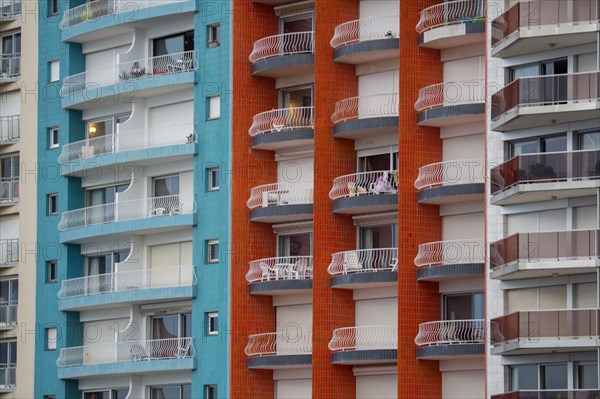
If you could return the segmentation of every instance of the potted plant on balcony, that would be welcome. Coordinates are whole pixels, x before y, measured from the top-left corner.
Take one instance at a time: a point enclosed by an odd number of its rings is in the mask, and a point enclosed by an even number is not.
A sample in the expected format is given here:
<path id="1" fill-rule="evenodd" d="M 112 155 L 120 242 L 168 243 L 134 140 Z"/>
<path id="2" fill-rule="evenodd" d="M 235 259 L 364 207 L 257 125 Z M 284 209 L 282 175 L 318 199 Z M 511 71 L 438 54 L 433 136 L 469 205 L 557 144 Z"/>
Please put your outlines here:
<path id="1" fill-rule="evenodd" d="M 92 19 L 93 19 L 93 14 L 92 10 L 87 9 L 82 11 L 81 17 L 83 21 L 88 21 Z"/>

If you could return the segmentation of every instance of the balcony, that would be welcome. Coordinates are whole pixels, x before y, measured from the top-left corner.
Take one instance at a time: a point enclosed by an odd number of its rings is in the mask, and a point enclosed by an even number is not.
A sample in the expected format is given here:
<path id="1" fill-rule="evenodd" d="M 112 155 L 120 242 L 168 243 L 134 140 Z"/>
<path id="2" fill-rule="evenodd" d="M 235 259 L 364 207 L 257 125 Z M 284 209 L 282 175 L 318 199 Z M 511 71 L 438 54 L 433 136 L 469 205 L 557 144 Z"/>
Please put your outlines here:
<path id="1" fill-rule="evenodd" d="M 433 85 L 420 89 L 418 99 L 415 105 L 415 109 L 419 112 L 418 117 L 418 125 L 440 127 L 477 122 L 483 122 L 485 110 L 485 80 L 470 80 L 465 81 L 446 82 Z"/>
<path id="2" fill-rule="evenodd" d="M 360 326 L 334 329 L 332 338 L 327 346 L 331 351 L 331 364 L 361 365 L 366 364 L 377 364 L 396 363 L 398 355 L 398 330 L 397 326 L 389 325 L 381 325 L 377 326 Z"/>
<path id="3" fill-rule="evenodd" d="M 396 285 L 398 277 L 398 259 L 397 248 L 381 248 L 377 249 L 364 249 L 341 252 L 332 254 L 332 260 L 327 270 L 331 276 L 331 288 L 347 288 L 352 289 L 367 288 Z"/>
<path id="4" fill-rule="evenodd" d="M 16 82 L 20 77 L 20 72 L 21 54 L 16 55 L 4 56 L 0 56 L 0 84 L 5 83 L 9 83 Z"/>
<path id="5" fill-rule="evenodd" d="M 329 43 L 334 50 L 333 59 L 337 62 L 351 64 L 358 64 L 386 59 L 399 57 L 399 15 L 372 17 L 347 22 L 336 26 L 333 37 Z"/>
<path id="6" fill-rule="evenodd" d="M 312 219 L 313 215 L 313 187 L 312 183 L 274 183 L 251 188 L 251 195 L 246 204 L 250 210 L 250 220 L 256 222 L 272 223 L 296 221 Z"/>
<path id="7" fill-rule="evenodd" d="M 274 150 L 313 145 L 314 137 L 314 107 L 300 107 L 277 109 L 260 113 L 254 116 L 252 125 L 249 130 L 249 134 L 252 138 L 252 148 L 263 150 Z"/>
<path id="8" fill-rule="evenodd" d="M 491 399 L 597 399 L 600 395 L 600 390 L 582 390 L 524 390 L 495 395 L 491 395 Z"/>
<path id="9" fill-rule="evenodd" d="M 13 21 L 18 19 L 21 14 L 22 7 L 21 0 L 3 0 L 0 6 L 0 23 Z"/>
<path id="10" fill-rule="evenodd" d="M 107 344 L 94 344 L 77 347 L 64 348 L 60 350 L 60 354 L 56 362 L 58 369 L 58 379 L 70 379 L 94 376 L 124 375 L 146 373 L 154 373 L 181 370 L 190 370 L 195 369 L 195 352 L 193 344 L 193 338 L 172 338 L 164 339 L 121 342 Z"/>
<path id="11" fill-rule="evenodd" d="M 415 339 L 415 344 L 420 347 L 417 350 L 417 358 L 423 360 L 441 360 L 451 358 L 466 358 L 483 357 L 485 352 L 485 320 L 444 320 L 424 323 L 420 324 L 418 334 Z"/>
<path id="12" fill-rule="evenodd" d="M 585 120 L 598 120 L 600 116 L 600 72 L 580 73 L 526 77 L 515 80 L 492 96 L 492 129 L 501 132 L 568 123 Z"/>
<path id="13" fill-rule="evenodd" d="M 486 247 L 484 241 L 480 239 L 473 239 L 469 240 L 452 240 L 427 243 L 419 245 L 419 251 L 413 263 L 418 267 L 417 278 L 420 281 L 440 281 L 448 279 L 459 278 L 467 276 L 483 276 L 486 251 Z"/>
<path id="14" fill-rule="evenodd" d="M 333 130 L 333 136 L 339 138 L 355 139 L 387 134 L 398 135 L 398 93 L 386 94 L 367 96 L 363 96 L 345 99 L 337 102 L 331 120 L 334 125 Z"/>
<path id="15" fill-rule="evenodd" d="M 314 32 L 300 32 L 281 34 L 267 37 L 259 40 L 254 43 L 253 50 L 248 59 L 252 64 L 252 75 L 257 76 L 276 78 L 289 77 L 301 74 L 312 72 L 314 61 Z"/>
<path id="16" fill-rule="evenodd" d="M 397 193 L 398 185 L 398 171 L 375 171 L 371 172 L 364 172 L 351 174 L 339 177 L 334 179 L 332 188 L 329 193 L 329 197 L 333 201 L 333 212 L 343 214 L 353 214 L 372 213 L 390 211 L 396 211 L 398 206 L 398 197 Z"/>
<path id="17" fill-rule="evenodd" d="M 572 231 L 524 233 L 515 234 L 490 245 L 490 257 L 491 279 L 506 280 L 545 277 L 589 273 L 594 273 L 600 265 L 600 230 L 574 230 Z"/>
<path id="18" fill-rule="evenodd" d="M 4 393 L 13 392 L 16 390 L 16 367 L 4 367 L 0 369 L 0 393 Z"/>
<path id="19" fill-rule="evenodd" d="M 579 0 L 571 2 L 560 1 L 552 2 L 541 0 L 531 0 L 518 3 L 492 22 L 492 56 L 501 57 L 512 57 L 546 50 L 574 46 L 594 42 L 599 27 L 598 22 L 600 18 L 600 7 L 597 0 Z"/>
<path id="20" fill-rule="evenodd" d="M 19 261 L 19 239 L 0 239 L 0 268 L 4 268 L 17 266 Z"/>
<path id="21" fill-rule="evenodd" d="M 247 367 L 253 369 L 273 369 L 303 367 L 309 367 L 312 363 L 312 334 L 309 332 L 304 332 L 293 329 L 285 332 L 266 333 L 250 335 L 244 351 L 247 357 Z"/>
<path id="22" fill-rule="evenodd" d="M 434 5 L 423 10 L 420 14 L 420 19 L 415 29 L 419 34 L 419 45 L 426 48 L 443 49 L 461 46 L 465 46 L 485 41 L 486 11 L 486 2 L 483 0 L 457 0 Z"/>
<path id="23" fill-rule="evenodd" d="M 19 177 L 12 177 L 8 178 L 0 178 L 0 207 L 15 206 L 19 201 Z"/>
<path id="24" fill-rule="evenodd" d="M 195 295 L 194 288 L 197 280 L 194 266 L 176 266 L 124 271 L 83 277 L 74 279 L 64 280 L 58 293 L 59 303 L 59 309 L 64 311 L 71 310 L 84 310 L 96 307 L 105 307 L 111 305 L 127 303 L 156 302 L 154 301 L 191 298 Z M 138 266 L 127 261 L 116 265 L 117 269 Z"/>
<path id="25" fill-rule="evenodd" d="M 313 265 L 313 256 L 287 256 L 283 257 L 267 258 L 251 261 L 249 266 L 249 270 L 246 275 L 246 279 L 249 285 L 249 293 L 257 295 L 268 295 L 289 294 L 304 293 L 312 291 Z"/>
<path id="26" fill-rule="evenodd" d="M 466 159 L 460 160 L 445 161 L 424 166 L 419 169 L 419 174 L 414 184 L 415 188 L 419 189 L 418 198 L 419 203 L 442 205 L 443 204 L 465 202 L 479 199 L 483 200 L 483 196 L 485 189 L 486 167 L 484 159 Z"/>
<path id="27" fill-rule="evenodd" d="M 7 145 L 14 144 L 18 142 L 20 137 L 20 118 L 19 114 L 14 116 L 6 116 L 0 117 L 0 145 Z"/>
<path id="28" fill-rule="evenodd" d="M 64 212 L 58 225 L 60 233 L 60 239 L 62 243 L 80 242 L 89 238 L 124 233 L 132 233 L 136 231 L 181 228 L 192 226 L 194 222 L 194 214 L 196 210 L 195 196 L 191 194 L 182 194 L 167 196 L 145 198 L 121 201 Z"/>
<path id="29" fill-rule="evenodd" d="M 183 52 L 120 62 L 110 67 L 95 70 L 91 69 L 64 79 L 60 91 L 62 108 L 83 109 L 91 103 L 97 106 L 113 104 L 117 102 L 131 102 L 132 98 L 154 96 L 178 90 L 185 87 L 192 87 L 194 80 L 194 72 L 197 68 L 196 51 Z"/>
<path id="30" fill-rule="evenodd" d="M 600 344 L 600 338 L 599 309 L 576 309 L 574 310 L 548 310 L 515 312 L 492 320 L 490 329 L 492 349 L 492 354 L 505 354 L 509 355 L 543 353 L 568 352 L 586 350 L 595 350 Z"/>
<path id="31" fill-rule="evenodd" d="M 10 302 L 12 303 L 5 303 L 0 305 L 0 331 L 12 330 L 18 326 L 17 322 L 17 318 L 18 304 Z M 0 386 L 2 385 L 0 381 Z"/>
<path id="32" fill-rule="evenodd" d="M 100 136 L 64 145 L 57 161 L 63 165 L 61 169 L 63 175 L 73 175 L 78 176 L 95 168 L 112 165 L 134 163 L 141 167 L 151 164 L 153 160 L 169 158 L 174 159 L 186 156 L 191 157 L 195 152 L 195 144 L 197 140 L 194 124 L 186 124 L 126 131 L 117 134 Z"/>

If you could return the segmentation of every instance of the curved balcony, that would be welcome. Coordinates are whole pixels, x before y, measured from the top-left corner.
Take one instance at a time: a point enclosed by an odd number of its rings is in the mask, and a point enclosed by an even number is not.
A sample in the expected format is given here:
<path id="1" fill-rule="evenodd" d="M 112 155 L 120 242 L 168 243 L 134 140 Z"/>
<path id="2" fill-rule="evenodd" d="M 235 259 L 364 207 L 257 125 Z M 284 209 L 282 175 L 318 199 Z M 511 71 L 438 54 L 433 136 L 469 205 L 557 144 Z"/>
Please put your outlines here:
<path id="1" fill-rule="evenodd" d="M 61 104 L 63 108 L 83 109 L 91 103 L 95 106 L 107 105 L 125 101 L 130 103 L 132 98 L 139 97 L 154 96 L 185 87 L 192 87 L 194 82 L 194 73 L 198 65 L 195 50 L 158 56 L 124 61 L 110 67 L 94 70 L 90 70 L 64 78 L 60 93 L 62 100 Z"/>
<path id="2" fill-rule="evenodd" d="M 421 11 L 420 18 L 415 30 L 419 33 L 419 46 L 428 48 L 443 49 L 474 44 L 479 42 L 483 44 L 485 40 L 486 14 L 486 2 L 482 0 L 457 0 L 434 5 Z"/>
<path id="3" fill-rule="evenodd" d="M 195 266 L 178 266 L 176 267 L 165 267 L 125 271 L 83 277 L 74 279 L 64 280 L 58 293 L 59 303 L 59 309 L 64 311 L 76 309 L 80 310 L 116 304 L 191 298 L 195 295 L 193 288 L 196 282 Z M 126 262 L 116 266 L 118 267 L 133 266 Z"/>
<path id="4" fill-rule="evenodd" d="M 332 188 L 329 193 L 329 197 L 333 201 L 333 209 L 334 213 L 351 214 L 372 213 L 376 212 L 393 211 L 397 209 L 398 199 L 397 191 L 398 185 L 398 171 L 375 171 L 371 172 L 364 172 L 351 174 L 339 177 L 334 179 Z"/>
<path id="5" fill-rule="evenodd" d="M 249 265 L 249 269 L 246 275 L 246 279 L 249 284 L 249 293 L 259 295 L 272 295 L 311 292 L 312 288 L 313 268 L 313 256 L 287 256 L 283 257 L 267 258 L 251 261 Z"/>
<path id="6" fill-rule="evenodd" d="M 103 376 L 125 374 L 134 374 L 148 372 L 162 372 L 180 370 L 191 370 L 195 368 L 195 351 L 192 337 L 178 338 L 133 341 L 104 344 L 93 344 L 84 346 L 65 348 L 61 349 L 56 364 L 58 368 L 58 379 L 69 379 L 93 376 Z"/>
<path id="7" fill-rule="evenodd" d="M 4 268 L 17 266 L 19 261 L 19 239 L 15 238 L 16 239 L 0 239 L 0 268 Z"/>
<path id="8" fill-rule="evenodd" d="M 334 330 L 332 338 L 327 346 L 332 352 L 330 361 L 334 364 L 376 364 L 397 363 L 398 341 L 398 327 L 391 325 L 381 325 L 377 326 L 363 326 L 340 328 Z"/>
<path id="9" fill-rule="evenodd" d="M 287 221 L 295 221 L 312 219 L 313 213 L 313 183 L 273 183 L 252 188 L 250 197 L 247 202 L 247 206 L 251 209 L 250 214 L 250 220 L 256 222 L 273 223 Z"/>
<path id="10" fill-rule="evenodd" d="M 576 274 L 593 273 L 600 264 L 600 230 L 570 230 L 572 231 L 520 233 L 512 235 L 502 240 L 490 244 L 490 258 L 491 278 L 502 280 L 534 278 Z"/>
<path id="11" fill-rule="evenodd" d="M 0 55 L 0 84 L 5 83 L 9 83 L 16 82 L 20 78 L 21 64 L 21 54 L 15 54 L 13 55 Z"/>
<path id="12" fill-rule="evenodd" d="M 572 310 L 548 310 L 515 312 L 498 318 L 492 319 L 490 329 L 492 349 L 492 354 L 508 354 L 513 355 L 522 354 L 568 352 L 586 350 L 594 350 L 600 343 L 600 324 L 599 320 L 600 310 L 596 309 L 574 309 Z"/>
<path id="13" fill-rule="evenodd" d="M 333 130 L 333 136 L 339 138 L 345 138 L 354 139 L 386 134 L 393 134 L 397 135 L 398 129 L 398 117 L 399 111 L 398 104 L 399 96 L 397 92 L 390 94 L 385 94 L 366 96 L 362 96 L 345 99 L 337 102 L 331 120 L 334 125 Z"/>
<path id="14" fill-rule="evenodd" d="M 293 330 L 294 331 L 290 331 L 256 334 L 249 336 L 248 343 L 244 351 L 247 357 L 247 364 L 248 368 L 259 369 L 271 369 L 301 367 L 306 367 L 312 365 L 312 333 Z"/>
<path id="15" fill-rule="evenodd" d="M 508 205 L 521 203 L 538 202 L 559 199 L 564 199 L 595 195 L 596 190 L 600 185 L 600 150 L 579 151 L 527 154 L 516 156 L 491 170 L 491 189 L 492 197 L 491 202 L 496 205 Z"/>
<path id="16" fill-rule="evenodd" d="M 134 162 L 141 167 L 149 164 L 156 159 L 190 157 L 195 153 L 196 134 L 194 124 L 185 124 L 126 131 L 113 135 L 107 135 L 71 143 L 64 145 L 57 161 L 62 164 L 61 171 L 63 175 L 80 175 L 95 168 Z"/>
<path id="17" fill-rule="evenodd" d="M 421 203 L 442 205 L 443 204 L 470 201 L 483 198 L 485 190 L 486 167 L 484 159 L 466 159 L 460 160 L 445 161 L 424 166 L 419 169 L 419 174 L 414 184 L 415 188 L 419 189 L 418 200 Z"/>
<path id="18" fill-rule="evenodd" d="M 277 109 L 260 113 L 254 116 L 252 125 L 249 130 L 249 134 L 252 138 L 252 148 L 264 150 L 273 150 L 312 145 L 314 137 L 314 107 L 300 107 Z"/>
<path id="19" fill-rule="evenodd" d="M 275 78 L 287 77 L 307 73 L 312 71 L 314 62 L 314 32 L 311 31 L 307 32 L 298 32 L 275 35 L 260 39 L 254 43 L 253 50 L 248 59 L 252 64 L 252 75 Z"/>
<path id="20" fill-rule="evenodd" d="M 0 117 L 0 145 L 7 145 L 14 144 L 18 142 L 20 138 L 20 115 L 15 115 L 13 116 L 6 116 Z"/>
<path id="21" fill-rule="evenodd" d="M 62 243 L 79 242 L 93 237 L 104 236 L 122 233 L 132 233 L 136 231 L 164 229 L 183 228 L 194 224 L 194 214 L 196 210 L 195 196 L 191 194 L 181 194 L 177 195 L 145 198 L 121 201 L 64 212 L 58 225 L 60 233 L 60 239 Z"/>
<path id="22" fill-rule="evenodd" d="M 12 206 L 16 205 L 19 201 L 19 177 L 12 177 L 8 178 L 0 178 L 0 207 L 5 207 Z"/>
<path id="23" fill-rule="evenodd" d="M 470 80 L 464 81 L 446 82 L 428 86 L 419 90 L 419 96 L 414 108 L 419 112 L 418 117 L 418 121 L 419 125 L 427 126 L 442 127 L 459 124 L 465 124 L 484 120 L 485 106 L 485 80 Z"/>
<path id="24" fill-rule="evenodd" d="M 596 390 L 592 389 L 588 390 L 584 389 L 578 390 L 527 390 L 515 391 L 491 396 L 491 399 L 555 399 L 559 398 L 572 399 L 597 399 L 600 395 L 600 390 Z"/>
<path id="25" fill-rule="evenodd" d="M 436 360 L 459 357 L 464 358 L 483 357 L 485 352 L 485 320 L 445 320 L 424 323 L 420 324 L 418 334 L 415 339 L 415 344 L 420 347 L 417 350 L 417 358 L 423 360 Z"/>
<path id="26" fill-rule="evenodd" d="M 517 3 L 492 22 L 492 48 L 491 55 L 498 57 L 511 57 L 530 54 L 545 49 L 550 49 L 575 46 L 594 42 L 596 33 L 599 29 L 598 22 L 600 18 L 600 6 L 596 0 L 580 0 L 572 2 L 566 2 L 562 1 L 552 2 L 541 0 L 530 0 Z"/>
<path id="27" fill-rule="evenodd" d="M 8 22 L 17 20 L 21 14 L 22 8 L 21 0 L 4 0 L 0 8 L 0 23 L 4 22 Z"/>
<path id="28" fill-rule="evenodd" d="M 12 330 L 18 326 L 17 314 L 18 308 L 18 304 L 10 302 L 6 303 L 0 305 L 0 331 Z"/>
<path id="29" fill-rule="evenodd" d="M 399 23 L 400 19 L 399 15 L 372 17 L 347 22 L 336 26 L 333 37 L 330 42 L 331 47 L 334 48 L 334 52 L 333 57 L 336 62 L 351 64 L 357 64 L 392 58 L 397 58 L 399 55 Z"/>
<path id="30" fill-rule="evenodd" d="M 585 72 L 580 73 L 527 77 L 519 78 L 500 90 L 491 97 L 492 122 L 491 126 L 493 130 L 504 132 L 551 125 L 557 125 L 586 120 L 597 120 L 600 116 L 600 72 Z"/>
<path id="31" fill-rule="evenodd" d="M 393 285 L 397 284 L 398 274 L 398 253 L 397 248 L 380 248 L 376 249 L 366 249 L 347 251 L 332 254 L 332 260 L 327 270 L 331 277 L 331 287 L 336 288 L 348 288 L 352 289 L 363 288 L 368 288 Z"/>
<path id="32" fill-rule="evenodd" d="M 468 276 L 482 276 L 484 273 L 484 267 L 486 252 L 485 242 L 480 239 L 473 239 L 469 240 L 452 240 L 427 243 L 419 245 L 419 251 L 413 263 L 420 269 L 417 272 L 417 279 L 421 281 L 437 281 Z"/>

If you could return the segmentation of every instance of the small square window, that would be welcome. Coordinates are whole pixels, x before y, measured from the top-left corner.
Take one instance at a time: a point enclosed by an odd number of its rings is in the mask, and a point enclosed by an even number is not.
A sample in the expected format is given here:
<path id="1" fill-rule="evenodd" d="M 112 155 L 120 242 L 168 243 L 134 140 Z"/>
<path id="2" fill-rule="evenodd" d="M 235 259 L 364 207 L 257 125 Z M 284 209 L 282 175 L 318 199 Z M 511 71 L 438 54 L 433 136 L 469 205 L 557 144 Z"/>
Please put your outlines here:
<path id="1" fill-rule="evenodd" d="M 54 395 L 45 395 L 44 394 L 43 399 L 54 399 L 57 397 Z"/>
<path id="2" fill-rule="evenodd" d="M 49 128 L 48 135 L 48 141 L 49 143 L 48 148 L 52 149 L 60 147 L 59 146 L 59 129 L 56 127 L 51 127 L 53 128 Z"/>
<path id="3" fill-rule="evenodd" d="M 46 328 L 45 334 L 46 338 L 46 350 L 56 350 L 57 348 L 57 328 L 55 327 L 49 327 L 51 328 Z"/>
<path id="4" fill-rule="evenodd" d="M 58 214 L 58 194 L 54 193 L 55 194 L 49 194 L 48 197 L 47 213 L 49 216 Z"/>
<path id="5" fill-rule="evenodd" d="M 218 335 L 218 312 L 209 312 L 211 313 L 207 313 L 206 321 L 207 331 L 207 335 Z"/>
<path id="6" fill-rule="evenodd" d="M 217 399 L 217 385 L 205 385 L 205 399 Z"/>
<path id="7" fill-rule="evenodd" d="M 46 262 L 46 282 L 49 283 L 54 283 L 58 281 L 57 272 L 57 261 L 53 260 Z"/>
<path id="8" fill-rule="evenodd" d="M 210 48 L 219 47 L 220 45 L 220 25 L 221 24 L 217 23 L 216 24 L 212 24 L 208 26 L 208 47 Z"/>
<path id="9" fill-rule="evenodd" d="M 57 60 L 53 61 L 49 61 L 49 81 L 52 82 L 58 82 L 60 79 L 60 62 Z"/>
<path id="10" fill-rule="evenodd" d="M 59 13 L 59 0 L 48 0 L 48 15 L 51 16 L 58 15 Z"/>
<path id="11" fill-rule="evenodd" d="M 208 118 L 209 120 L 213 119 L 217 119 L 220 118 L 220 97 L 218 94 L 217 96 L 213 96 L 208 98 L 209 107 L 208 114 Z"/>
<path id="12" fill-rule="evenodd" d="M 206 263 L 215 263 L 219 262 L 219 242 L 216 238 L 211 240 L 207 240 L 206 249 Z"/>
<path id="13" fill-rule="evenodd" d="M 219 167 L 212 167 L 207 169 L 207 190 L 210 191 L 214 191 L 219 189 Z"/>

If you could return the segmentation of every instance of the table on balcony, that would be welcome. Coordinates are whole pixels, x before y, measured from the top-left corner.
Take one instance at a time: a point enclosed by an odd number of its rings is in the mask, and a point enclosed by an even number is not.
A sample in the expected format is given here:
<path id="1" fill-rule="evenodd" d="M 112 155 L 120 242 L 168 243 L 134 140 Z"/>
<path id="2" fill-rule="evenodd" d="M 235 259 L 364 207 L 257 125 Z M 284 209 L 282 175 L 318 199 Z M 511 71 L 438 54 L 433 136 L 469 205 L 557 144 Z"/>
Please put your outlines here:
<path id="1" fill-rule="evenodd" d="M 276 190 L 272 190 L 263 192 L 263 196 L 262 207 L 267 207 L 271 205 L 281 205 L 286 204 L 282 199 L 282 195 L 289 194 L 289 190 L 283 189 Z M 276 201 L 273 201 L 272 198 L 276 198 Z"/>

